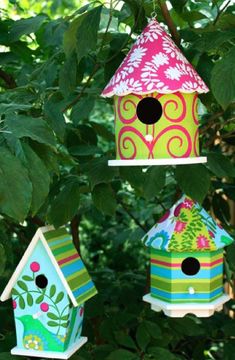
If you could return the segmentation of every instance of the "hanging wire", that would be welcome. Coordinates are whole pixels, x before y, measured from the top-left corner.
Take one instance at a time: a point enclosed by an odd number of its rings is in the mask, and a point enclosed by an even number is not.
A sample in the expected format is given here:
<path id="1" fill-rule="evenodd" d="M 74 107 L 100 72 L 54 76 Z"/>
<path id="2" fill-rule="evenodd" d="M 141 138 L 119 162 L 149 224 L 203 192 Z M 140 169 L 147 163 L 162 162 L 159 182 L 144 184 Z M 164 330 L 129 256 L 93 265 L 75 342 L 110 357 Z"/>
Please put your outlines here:
<path id="1" fill-rule="evenodd" d="M 151 14 L 151 18 L 156 18 L 157 16 L 156 4 L 156 0 L 152 0 L 153 10 Z"/>

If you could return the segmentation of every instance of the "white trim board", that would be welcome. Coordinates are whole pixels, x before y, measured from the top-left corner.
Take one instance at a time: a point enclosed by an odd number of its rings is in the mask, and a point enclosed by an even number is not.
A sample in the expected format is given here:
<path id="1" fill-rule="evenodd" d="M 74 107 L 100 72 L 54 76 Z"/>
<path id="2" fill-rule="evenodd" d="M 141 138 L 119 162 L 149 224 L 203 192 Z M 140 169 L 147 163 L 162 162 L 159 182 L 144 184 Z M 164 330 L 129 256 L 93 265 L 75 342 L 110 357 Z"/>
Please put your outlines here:
<path id="1" fill-rule="evenodd" d="M 11 354 L 14 355 L 18 355 L 30 357 L 50 358 L 51 359 L 68 359 L 80 348 L 86 343 L 88 339 L 85 337 L 81 337 L 80 339 L 71 346 L 64 352 L 41 351 L 33 350 L 21 349 L 17 347 L 15 347 L 11 350 Z"/>
<path id="2" fill-rule="evenodd" d="M 140 159 L 120 160 L 109 160 L 108 163 L 109 166 L 139 166 L 168 165 L 184 165 L 191 164 L 206 163 L 207 161 L 207 157 L 189 157 L 187 158 L 174 158 L 154 159 Z"/>
<path id="3" fill-rule="evenodd" d="M 223 304 L 230 300 L 230 296 L 226 294 L 221 295 L 220 297 L 209 303 L 193 303 L 175 304 L 177 303 L 172 304 L 156 298 L 152 297 L 151 294 L 148 294 L 143 297 L 144 301 L 151 304 L 151 309 L 157 312 L 163 311 L 167 316 L 172 317 L 182 317 L 190 313 L 194 314 L 199 317 L 208 317 L 214 314 L 214 312 L 222 310 Z"/>
<path id="4" fill-rule="evenodd" d="M 54 230 L 54 226 L 45 226 L 40 228 L 36 232 L 24 254 L 8 283 L 3 292 L 0 298 L 1 301 L 7 301 L 11 296 L 11 292 L 17 281 L 20 274 L 24 268 L 27 262 L 39 240 L 41 241 L 46 251 L 54 266 L 56 271 L 64 286 L 75 308 L 78 304 L 65 278 L 52 252 L 45 238 L 43 233 L 49 231 Z"/>

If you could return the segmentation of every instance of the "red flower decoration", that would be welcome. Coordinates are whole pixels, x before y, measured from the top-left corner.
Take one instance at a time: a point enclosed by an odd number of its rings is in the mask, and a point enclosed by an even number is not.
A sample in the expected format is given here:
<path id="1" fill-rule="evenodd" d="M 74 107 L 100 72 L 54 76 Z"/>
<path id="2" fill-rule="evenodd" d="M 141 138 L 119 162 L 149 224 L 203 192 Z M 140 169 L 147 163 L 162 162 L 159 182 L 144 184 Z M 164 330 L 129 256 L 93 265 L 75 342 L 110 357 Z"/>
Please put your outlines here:
<path id="1" fill-rule="evenodd" d="M 40 266 L 38 262 L 32 262 L 30 265 L 30 269 L 34 272 L 38 272 L 40 270 Z"/>
<path id="2" fill-rule="evenodd" d="M 17 303 L 14 299 L 12 303 L 13 303 L 13 309 L 15 310 L 17 307 Z"/>
<path id="3" fill-rule="evenodd" d="M 181 221 L 177 221 L 175 227 L 174 231 L 178 233 L 182 233 L 180 232 L 184 231 L 185 227 L 186 227 L 186 223 Z"/>

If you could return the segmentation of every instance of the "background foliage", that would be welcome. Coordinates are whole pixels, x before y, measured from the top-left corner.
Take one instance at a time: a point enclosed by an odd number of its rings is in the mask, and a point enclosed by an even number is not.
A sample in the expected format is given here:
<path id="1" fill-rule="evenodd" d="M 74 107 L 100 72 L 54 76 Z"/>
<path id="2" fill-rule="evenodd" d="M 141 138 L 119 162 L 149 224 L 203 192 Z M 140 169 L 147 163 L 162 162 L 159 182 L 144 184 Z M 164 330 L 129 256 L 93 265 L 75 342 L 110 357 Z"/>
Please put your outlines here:
<path id="1" fill-rule="evenodd" d="M 199 201 L 221 221 L 222 225 L 234 235 L 234 228 L 230 225 L 232 204 L 235 199 L 234 165 L 235 127 L 234 117 L 235 83 L 234 57 L 235 51 L 235 6 L 233 1 L 201 1 L 173 0 L 167 2 L 168 12 L 164 1 L 136 0 L 114 1 L 110 4 L 98 1 L 53 0 L 49 1 L 11 0 L 1 2 L 0 43 L 0 202 L 0 291 L 2 290 L 23 253 L 38 225 L 49 223 L 59 226 L 66 223 L 70 226 L 74 240 L 95 280 L 99 294 L 87 304 L 84 332 L 91 341 L 72 358 L 82 360 L 189 359 L 193 360 L 214 359 L 233 360 L 235 350 L 235 324 L 232 318 L 235 303 L 232 299 L 226 306 L 226 311 L 203 320 L 190 315 L 182 319 L 171 319 L 153 312 L 140 300 L 148 288 L 146 284 L 147 254 L 140 241 L 143 234 L 153 225 L 184 191 Z M 100 98 L 101 91 L 124 57 L 136 37 L 146 24 L 156 5 L 157 19 L 168 26 L 188 59 L 195 67 L 212 91 L 200 96 L 201 134 L 202 154 L 209 156 L 207 165 L 149 168 L 144 174 L 140 168 L 108 168 L 107 159 L 115 156 L 112 101 Z M 13 358 L 7 351 L 16 344 L 10 301 L 0 306 L 0 360 Z M 235 246 L 231 245 L 226 252 L 226 280 L 233 285 L 235 266 Z"/>

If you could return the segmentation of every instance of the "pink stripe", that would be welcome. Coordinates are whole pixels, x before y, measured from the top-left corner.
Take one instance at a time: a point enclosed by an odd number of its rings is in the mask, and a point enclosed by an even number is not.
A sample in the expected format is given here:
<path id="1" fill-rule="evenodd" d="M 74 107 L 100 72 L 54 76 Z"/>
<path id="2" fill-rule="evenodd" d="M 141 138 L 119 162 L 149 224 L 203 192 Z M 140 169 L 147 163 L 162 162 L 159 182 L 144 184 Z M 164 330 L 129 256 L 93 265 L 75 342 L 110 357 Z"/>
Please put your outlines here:
<path id="1" fill-rule="evenodd" d="M 151 263 L 157 264 L 169 267 L 176 267 L 180 268 L 181 267 L 181 263 L 170 263 L 158 260 L 152 259 L 151 258 Z M 211 267 L 217 264 L 219 264 L 223 262 L 223 259 L 219 259 L 211 263 L 201 263 L 199 264 L 203 267 Z"/>
<path id="2" fill-rule="evenodd" d="M 58 264 L 61 265 L 66 263 L 77 258 L 79 258 L 79 255 L 77 254 L 75 254 L 73 255 L 58 261 Z"/>

